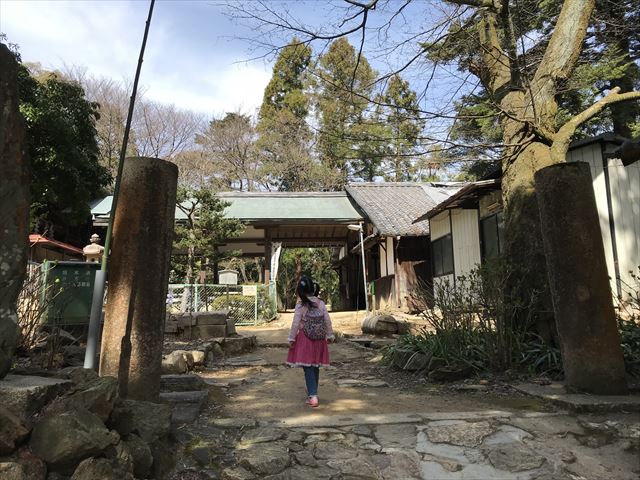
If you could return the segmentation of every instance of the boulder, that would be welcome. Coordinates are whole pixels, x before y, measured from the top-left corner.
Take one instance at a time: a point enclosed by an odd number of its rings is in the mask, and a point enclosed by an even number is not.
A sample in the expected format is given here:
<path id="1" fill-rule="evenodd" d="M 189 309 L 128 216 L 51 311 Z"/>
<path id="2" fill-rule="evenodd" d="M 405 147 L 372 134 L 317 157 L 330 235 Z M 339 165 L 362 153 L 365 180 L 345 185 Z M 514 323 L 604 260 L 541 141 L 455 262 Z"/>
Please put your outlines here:
<path id="1" fill-rule="evenodd" d="M 130 434 L 124 442 L 129 449 L 133 460 L 133 473 L 136 478 L 146 478 L 150 470 L 153 463 L 153 459 L 150 447 L 141 438 L 134 434 Z"/>
<path id="2" fill-rule="evenodd" d="M 240 450 L 236 452 L 239 458 L 239 465 L 249 470 L 260 478 L 270 475 L 278 474 L 290 465 L 291 461 L 286 441 L 275 441 L 274 442 L 254 444 L 245 449 Z"/>
<path id="3" fill-rule="evenodd" d="M 72 381 L 74 385 L 82 387 L 81 386 L 98 378 L 98 373 L 94 370 L 78 366 L 68 367 L 62 369 L 58 372 L 58 376 Z"/>
<path id="4" fill-rule="evenodd" d="M 230 336 L 238 334 L 237 333 L 235 323 L 235 319 L 229 318 L 228 320 L 227 318 L 226 329 L 226 336 Z"/>
<path id="5" fill-rule="evenodd" d="M 118 382 L 116 378 L 107 376 L 100 377 L 81 383 L 75 391 L 63 397 L 60 397 L 52 403 L 48 410 L 52 412 L 62 412 L 70 409 L 79 408 L 84 408 L 98 416 L 103 422 L 108 419 L 114 407 L 118 394 Z"/>
<path id="6" fill-rule="evenodd" d="M 212 346 L 211 351 L 208 352 L 207 357 L 207 365 L 210 366 L 214 365 L 220 359 L 224 358 L 225 354 L 223 349 L 221 345 L 215 342 Z"/>
<path id="7" fill-rule="evenodd" d="M 47 468 L 44 461 L 34 455 L 28 447 L 18 449 L 17 456 L 17 462 L 22 466 L 28 480 L 45 480 L 47 476 Z"/>
<path id="8" fill-rule="evenodd" d="M 232 356 L 250 352 L 255 348 L 256 344 L 256 336 L 251 336 L 249 337 L 235 337 L 225 338 L 222 344 L 222 348 L 225 356 Z"/>
<path id="9" fill-rule="evenodd" d="M 385 335 L 390 335 L 398 333 L 398 322 L 393 316 L 385 314 L 377 314 L 364 319 L 362 325 L 362 332 L 366 334 Z"/>
<path id="10" fill-rule="evenodd" d="M 171 408 L 169 405 L 143 401 L 129 400 L 121 400 L 116 404 L 110 418 L 110 423 L 117 432 L 122 436 L 126 438 L 132 433 L 137 435 L 150 444 L 158 440 L 166 438 L 170 432 L 171 418 Z"/>
<path id="11" fill-rule="evenodd" d="M 88 458 L 80 463 L 71 477 L 71 480 L 133 480 L 133 476 L 132 474 L 121 469 L 117 461 L 111 459 L 101 458 Z"/>
<path id="12" fill-rule="evenodd" d="M 3 480 L 30 480 L 25 471 L 23 466 L 19 463 L 15 462 L 2 462 L 0 465 L 0 478 Z"/>
<path id="13" fill-rule="evenodd" d="M 206 352 L 201 350 L 194 350 L 189 352 L 193 360 L 193 364 L 196 366 L 202 366 L 205 364 L 206 360 Z"/>
<path id="14" fill-rule="evenodd" d="M 128 445 L 122 440 L 114 446 L 109 447 L 105 452 L 105 457 L 112 460 L 117 464 L 119 469 L 128 473 L 133 474 L 134 468 L 134 459 L 131 451 Z"/>
<path id="15" fill-rule="evenodd" d="M 168 443 L 164 440 L 159 440 L 150 444 L 150 446 L 153 462 L 151 469 L 152 473 L 151 474 L 152 478 L 159 479 L 165 478 L 165 477 L 175 466 L 175 454 L 174 449 L 169 447 Z"/>
<path id="16" fill-rule="evenodd" d="M 162 358 L 162 375 L 175 374 L 182 374 L 188 372 L 188 366 L 187 361 L 184 356 L 178 351 L 174 351 Z"/>
<path id="17" fill-rule="evenodd" d="M 72 387 L 72 382 L 63 379 L 28 375 L 13 375 L 9 374 L 0 383 L 0 404 L 10 410 L 22 420 L 26 420 L 34 414 L 42 409 L 47 403 L 68 390 Z"/>
<path id="18" fill-rule="evenodd" d="M 172 422 L 175 424 L 181 424 L 192 423 L 198 417 L 208 398 L 208 391 L 200 390 L 196 391 L 165 392 L 160 394 L 160 399 L 172 406 Z"/>
<path id="19" fill-rule="evenodd" d="M 99 417 L 85 409 L 77 409 L 47 416 L 34 425 L 29 444 L 33 453 L 44 460 L 48 465 L 61 468 L 76 464 L 83 459 L 96 455 L 102 454 L 109 446 L 117 444 L 119 440 L 118 434 L 107 429 Z"/>
<path id="20" fill-rule="evenodd" d="M 4 407 L 0 405 L 0 455 L 6 455 L 12 452 L 18 444 L 26 439 L 29 433 L 29 430 L 18 417 Z"/>
<path id="21" fill-rule="evenodd" d="M 176 350 L 169 355 L 182 355 L 187 365 L 188 370 L 189 370 L 193 369 L 194 363 L 194 359 L 191 351 L 181 350 Z"/>
<path id="22" fill-rule="evenodd" d="M 446 367 L 441 367 L 430 371 L 428 375 L 429 379 L 435 381 L 453 381 L 462 379 L 467 378 L 473 374 L 473 369 L 468 366 L 450 366 Z"/>

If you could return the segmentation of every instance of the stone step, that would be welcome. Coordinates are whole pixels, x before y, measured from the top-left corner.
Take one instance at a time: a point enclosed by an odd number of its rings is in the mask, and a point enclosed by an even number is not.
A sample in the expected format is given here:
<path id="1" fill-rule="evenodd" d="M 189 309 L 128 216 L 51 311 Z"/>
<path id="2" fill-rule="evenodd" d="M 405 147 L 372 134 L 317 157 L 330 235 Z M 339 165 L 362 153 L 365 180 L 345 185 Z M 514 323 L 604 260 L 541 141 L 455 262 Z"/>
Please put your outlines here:
<path id="1" fill-rule="evenodd" d="M 173 425 L 179 425 L 191 423 L 197 418 L 204 407 L 207 401 L 209 393 L 205 390 L 198 390 L 194 391 L 166 392 L 160 394 L 161 401 L 170 404 L 172 408 L 172 416 L 171 420 Z"/>
<path id="2" fill-rule="evenodd" d="M 68 380 L 58 378 L 26 375 L 16 375 L 10 374 L 0 381 L 0 405 L 6 407 L 21 419 L 25 420 L 38 411 L 46 404 L 58 396 L 66 392 L 72 386 L 72 382 Z"/>
<path id="3" fill-rule="evenodd" d="M 168 374 L 161 376 L 160 388 L 162 392 L 180 392 L 201 390 L 205 387 L 205 383 L 202 378 L 194 374 Z"/>

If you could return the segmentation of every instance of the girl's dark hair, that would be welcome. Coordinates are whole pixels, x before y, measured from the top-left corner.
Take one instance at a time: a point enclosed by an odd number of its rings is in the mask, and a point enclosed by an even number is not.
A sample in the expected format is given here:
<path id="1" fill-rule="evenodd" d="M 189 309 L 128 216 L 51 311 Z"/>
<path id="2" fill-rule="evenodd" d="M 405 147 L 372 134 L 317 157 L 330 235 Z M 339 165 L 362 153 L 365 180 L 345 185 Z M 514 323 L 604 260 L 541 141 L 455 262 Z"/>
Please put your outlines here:
<path id="1" fill-rule="evenodd" d="M 318 297 L 320 292 L 320 286 L 317 282 L 313 282 L 314 287 L 314 291 L 313 296 Z"/>
<path id="2" fill-rule="evenodd" d="M 308 298 L 309 295 L 313 295 L 315 290 L 315 285 L 313 281 L 310 277 L 306 276 L 302 276 L 300 279 L 296 289 L 297 294 L 301 300 L 302 304 L 308 307 L 312 307 L 316 304 Z"/>

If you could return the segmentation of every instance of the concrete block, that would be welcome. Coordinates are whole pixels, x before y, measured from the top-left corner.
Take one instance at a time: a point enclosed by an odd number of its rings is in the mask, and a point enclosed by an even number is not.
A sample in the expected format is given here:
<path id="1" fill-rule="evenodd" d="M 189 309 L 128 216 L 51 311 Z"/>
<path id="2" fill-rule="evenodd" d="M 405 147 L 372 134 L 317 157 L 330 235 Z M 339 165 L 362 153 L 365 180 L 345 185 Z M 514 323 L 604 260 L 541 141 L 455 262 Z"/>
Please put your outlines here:
<path id="1" fill-rule="evenodd" d="M 196 320 L 195 324 L 199 326 L 204 325 L 226 325 L 227 321 L 228 313 L 227 309 L 226 310 L 218 311 L 202 313 L 198 313 L 196 316 Z"/>

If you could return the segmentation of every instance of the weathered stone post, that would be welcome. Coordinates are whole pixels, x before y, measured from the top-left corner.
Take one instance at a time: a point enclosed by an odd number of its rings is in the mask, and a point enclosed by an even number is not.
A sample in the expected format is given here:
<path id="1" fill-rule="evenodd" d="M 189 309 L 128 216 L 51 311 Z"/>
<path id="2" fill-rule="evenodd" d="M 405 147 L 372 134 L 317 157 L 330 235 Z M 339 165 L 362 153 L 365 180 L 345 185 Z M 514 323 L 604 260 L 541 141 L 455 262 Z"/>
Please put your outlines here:
<path id="1" fill-rule="evenodd" d="M 19 110 L 19 103 L 17 81 L 17 71 L 18 65 L 14 57 L 5 45 L 0 44 L 0 215 L 1 222 L 0 227 L 0 379 L 4 378 L 11 366 L 12 358 L 15 351 L 18 331 L 16 309 L 16 302 L 24 280 L 28 249 L 29 207 L 29 163 L 24 151 L 24 122 Z"/>
<path id="2" fill-rule="evenodd" d="M 100 375 L 118 376 L 121 396 L 138 400 L 157 400 L 159 393 L 169 264 L 174 234 L 174 220 L 178 169 L 175 164 L 155 158 L 134 157 L 125 159 L 113 232 L 113 245 L 109 267 L 108 290 L 100 362 Z"/>
<path id="3" fill-rule="evenodd" d="M 624 394 L 627 390 L 623 357 L 616 322 L 601 233 L 589 164 L 580 162 L 553 165 L 542 169 L 535 174 L 535 186 L 539 204 L 544 248 L 555 315 L 561 347 L 565 376 L 565 383 L 567 387 L 595 394 Z"/>

